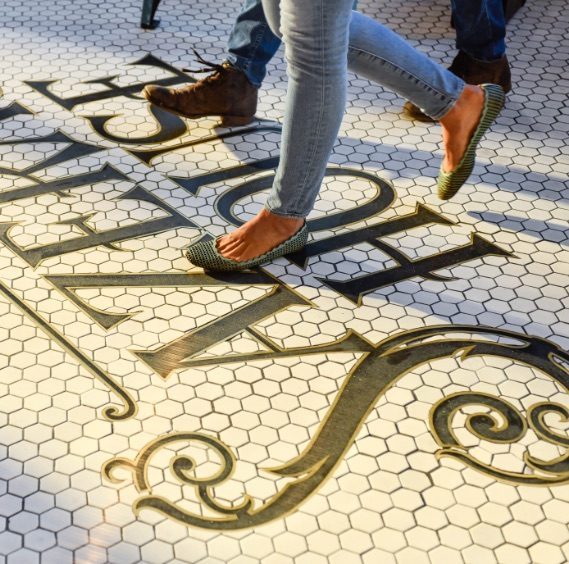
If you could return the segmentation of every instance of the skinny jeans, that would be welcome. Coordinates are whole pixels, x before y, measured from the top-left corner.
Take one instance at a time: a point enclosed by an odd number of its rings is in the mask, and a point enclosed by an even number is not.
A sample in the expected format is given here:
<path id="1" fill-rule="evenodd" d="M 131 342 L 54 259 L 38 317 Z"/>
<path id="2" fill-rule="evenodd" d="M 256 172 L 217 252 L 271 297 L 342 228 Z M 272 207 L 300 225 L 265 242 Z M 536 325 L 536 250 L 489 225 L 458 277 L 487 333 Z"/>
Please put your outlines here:
<path id="1" fill-rule="evenodd" d="M 263 0 L 264 12 L 273 33 L 284 40 L 287 65 L 288 83 L 281 143 L 281 159 L 265 207 L 272 213 L 286 217 L 305 218 L 311 211 L 319 191 L 329 157 L 338 134 L 346 103 L 347 69 L 387 87 L 417 105 L 427 114 L 438 121 L 454 106 L 465 85 L 462 80 L 415 49 L 402 38 L 381 24 L 358 12 L 352 11 L 352 0 Z"/>

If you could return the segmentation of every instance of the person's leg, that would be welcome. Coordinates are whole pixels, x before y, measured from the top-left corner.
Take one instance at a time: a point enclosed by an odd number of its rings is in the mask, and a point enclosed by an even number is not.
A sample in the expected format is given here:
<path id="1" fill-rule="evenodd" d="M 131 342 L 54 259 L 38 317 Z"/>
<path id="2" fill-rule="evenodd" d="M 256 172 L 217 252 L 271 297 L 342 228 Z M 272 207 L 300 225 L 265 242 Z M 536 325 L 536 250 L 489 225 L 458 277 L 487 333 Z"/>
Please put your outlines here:
<path id="1" fill-rule="evenodd" d="M 494 83 L 500 85 L 507 94 L 511 89 L 511 74 L 509 64 L 505 52 L 506 47 L 505 43 L 506 23 L 504 11 L 503 0 L 451 0 L 452 14 L 456 35 L 456 46 L 459 51 L 450 65 L 449 70 L 469 84 Z M 409 101 L 405 103 L 404 110 L 408 116 L 421 121 L 433 121 L 415 105 Z"/>
<path id="2" fill-rule="evenodd" d="M 143 94 L 149 101 L 163 108 L 191 118 L 211 116 L 220 116 L 222 125 L 245 125 L 253 120 L 257 104 L 258 90 L 266 74 L 266 66 L 281 44 L 280 38 L 272 32 L 265 16 L 261 0 L 245 0 L 228 39 L 226 62 L 221 65 L 209 65 L 214 71 L 211 75 L 184 87 L 172 88 L 150 85 L 144 89 Z M 357 1 L 352 3 L 355 10 Z"/>
<path id="3" fill-rule="evenodd" d="M 501 58 L 505 53 L 506 46 L 505 42 L 506 24 L 503 4 L 503 0 L 451 0 L 453 20 L 456 33 L 456 48 L 474 59 L 481 61 L 493 61 Z"/>
<path id="4" fill-rule="evenodd" d="M 314 204 L 324 175 L 329 155 L 336 140 L 345 107 L 348 34 L 352 0 L 263 0 L 265 12 L 274 32 L 282 32 L 285 45 L 288 79 L 285 115 L 281 140 L 281 159 L 265 209 L 252 220 L 218 241 L 218 250 L 224 257 L 239 261 L 244 261 L 263 254 L 298 231 Z"/>
<path id="5" fill-rule="evenodd" d="M 350 71 L 385 86 L 418 106 L 426 114 L 436 121 L 440 121 L 443 131 L 443 142 L 445 149 L 445 155 L 442 166 L 444 171 L 452 171 L 457 167 L 481 115 L 484 98 L 482 90 L 478 87 L 465 85 L 464 81 L 415 49 L 401 37 L 378 22 L 358 12 L 354 12 L 351 20 L 348 62 Z"/>
<path id="6" fill-rule="evenodd" d="M 297 5 L 303 0 L 282 0 L 281 18 L 288 65 L 289 83 L 281 146 L 281 159 L 265 209 L 253 219 L 218 241 L 218 250 L 225 257 L 237 261 L 244 261 L 263 254 L 294 233 L 311 210 L 321 184 L 328 158 L 336 138 L 343 113 L 345 100 L 347 34 L 349 30 L 349 63 L 352 70 L 392 89 L 423 107 L 433 117 L 441 121 L 445 148 L 444 171 L 452 170 L 458 165 L 481 115 L 485 95 L 479 87 L 465 86 L 463 81 L 430 60 L 384 26 L 357 12 L 346 16 L 346 3 L 341 0 L 319 0 L 303 6 Z M 273 20 L 276 0 L 265 0 L 266 14 L 275 32 L 280 25 Z M 326 9 L 319 9 L 323 1 L 327 2 Z M 346 19 L 352 20 L 348 29 Z"/>
<path id="7" fill-rule="evenodd" d="M 469 83 L 476 84 L 487 82 L 492 82 L 500 85 L 505 92 L 509 92 L 511 88 L 511 74 L 509 64 L 505 53 L 506 47 L 505 41 L 506 23 L 503 0 L 451 0 L 456 34 L 456 45 L 459 50 L 449 69 Z"/>
<path id="8" fill-rule="evenodd" d="M 264 13 L 262 0 L 245 0 L 228 39 L 227 52 L 227 59 L 233 67 L 243 72 L 249 81 L 258 88 L 261 84 L 266 74 L 266 66 L 280 46 L 281 40 L 271 30 Z"/>
<path id="9" fill-rule="evenodd" d="M 459 98 L 465 85 L 463 80 L 449 72 L 424 54 L 415 49 L 403 38 L 382 24 L 367 16 L 358 12 L 353 12 L 351 20 L 348 59 L 349 70 L 384 86 L 415 103 L 434 119 L 438 120 L 450 110 Z"/>
<path id="10" fill-rule="evenodd" d="M 266 73 L 266 65 L 280 46 L 281 41 L 271 31 L 264 15 L 261 0 L 245 0 L 229 37 L 227 57 L 225 63 L 219 65 L 207 63 L 213 73 L 194 83 L 179 87 L 168 88 L 156 85 L 149 85 L 143 91 L 144 98 L 165 109 L 190 118 L 197 118 L 209 116 L 219 116 L 223 126 L 246 125 L 254 119 L 257 105 L 258 89 Z"/>
<path id="11" fill-rule="evenodd" d="M 228 39 L 227 54 L 226 60 L 235 68 L 242 71 L 253 85 L 259 88 L 266 75 L 266 67 L 281 45 L 281 39 L 273 33 L 267 21 L 261 0 L 245 0 Z M 354 11 L 357 7 L 357 0 L 351 5 Z"/>
<path id="12" fill-rule="evenodd" d="M 286 37 L 289 84 L 281 150 L 281 160 L 273 188 L 267 201 L 267 208 L 274 214 L 304 218 L 311 210 L 343 115 L 345 88 L 343 49 L 343 37 L 333 38 L 340 30 L 329 32 L 331 39 L 323 58 L 311 53 L 320 46 L 298 46 L 299 23 L 294 35 Z M 420 105 L 428 115 L 443 122 L 462 96 L 468 98 L 472 111 L 461 117 L 470 131 L 480 115 L 483 95 L 479 88 L 466 89 L 463 81 L 434 62 L 385 26 L 358 12 L 351 12 L 349 31 L 348 61 L 349 69 L 388 88 Z M 457 148 L 447 153 L 448 169 L 452 170 L 456 162 Z M 284 12 L 283 34 L 287 32 L 286 23 L 295 20 Z M 317 74 L 315 68 L 323 69 L 324 77 Z M 467 138 L 458 143 L 465 146 Z"/>

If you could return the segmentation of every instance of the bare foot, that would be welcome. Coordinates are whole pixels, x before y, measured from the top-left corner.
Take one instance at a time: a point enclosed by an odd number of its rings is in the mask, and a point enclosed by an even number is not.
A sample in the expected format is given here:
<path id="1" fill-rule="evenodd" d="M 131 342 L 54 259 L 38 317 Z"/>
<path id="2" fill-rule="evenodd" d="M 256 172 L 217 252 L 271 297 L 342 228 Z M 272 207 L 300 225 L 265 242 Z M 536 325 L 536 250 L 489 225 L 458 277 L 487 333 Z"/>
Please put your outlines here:
<path id="1" fill-rule="evenodd" d="M 303 225 L 305 219 L 289 218 L 273 214 L 264 209 L 256 216 L 234 231 L 220 238 L 217 244 L 218 251 L 226 258 L 236 261 L 246 261 L 257 257 L 271 250 L 295 234 Z"/>
<path id="2" fill-rule="evenodd" d="M 445 172 L 453 171 L 458 165 L 464 154 L 469 141 L 472 137 L 480 120 L 484 103 L 484 92 L 480 86 L 466 85 L 460 97 L 453 108 L 440 120 L 443 132 L 443 142 L 445 150 L 445 155 L 442 165 L 442 170 Z"/>

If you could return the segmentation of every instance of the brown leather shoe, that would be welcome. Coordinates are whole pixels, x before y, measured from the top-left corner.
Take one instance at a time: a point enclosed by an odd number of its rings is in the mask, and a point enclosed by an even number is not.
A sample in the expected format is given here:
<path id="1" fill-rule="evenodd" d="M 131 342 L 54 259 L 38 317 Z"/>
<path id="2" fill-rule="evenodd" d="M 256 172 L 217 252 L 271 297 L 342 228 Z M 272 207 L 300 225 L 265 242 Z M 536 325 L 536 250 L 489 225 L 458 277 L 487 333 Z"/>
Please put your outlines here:
<path id="1" fill-rule="evenodd" d="M 231 126 L 246 125 L 254 119 L 257 105 L 257 97 L 258 89 L 249 82 L 244 73 L 227 63 L 220 65 L 209 63 L 198 56 L 200 61 L 208 66 L 208 70 L 215 70 L 212 74 L 194 83 L 176 88 L 168 88 L 157 85 L 149 85 L 145 87 L 142 93 L 145 98 L 152 103 L 162 108 L 188 118 L 197 118 L 209 116 L 220 116 L 222 126 Z M 192 72 L 204 72 L 203 68 Z"/>
<path id="2" fill-rule="evenodd" d="M 473 58 L 460 50 L 449 68 L 449 70 L 469 84 L 477 84 L 490 83 L 497 84 L 502 87 L 503 91 L 507 94 L 511 89 L 511 74 L 509 64 L 506 55 L 495 61 L 481 61 Z"/>
<path id="3" fill-rule="evenodd" d="M 511 90 L 511 74 L 509 64 L 506 55 L 495 61 L 488 62 L 476 60 L 460 50 L 448 70 L 457 76 L 461 78 L 468 84 L 472 84 L 476 85 L 486 83 L 491 83 L 500 85 L 506 94 Z M 404 105 L 404 112 L 407 116 L 419 121 L 428 122 L 436 121 L 425 114 L 415 105 L 408 101 Z"/>

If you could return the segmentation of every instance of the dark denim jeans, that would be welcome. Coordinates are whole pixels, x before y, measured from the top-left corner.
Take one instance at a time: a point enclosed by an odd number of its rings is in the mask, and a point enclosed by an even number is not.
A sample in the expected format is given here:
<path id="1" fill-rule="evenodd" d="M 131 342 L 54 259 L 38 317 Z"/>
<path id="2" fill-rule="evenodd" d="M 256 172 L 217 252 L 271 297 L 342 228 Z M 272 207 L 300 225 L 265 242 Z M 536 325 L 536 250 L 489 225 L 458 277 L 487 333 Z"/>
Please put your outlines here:
<path id="1" fill-rule="evenodd" d="M 260 86 L 266 74 L 266 66 L 280 46 L 281 40 L 273 34 L 265 17 L 261 0 L 244 0 L 241 11 L 236 20 L 228 41 L 228 54 L 227 59 L 234 66 L 244 72 L 251 83 L 256 86 Z"/>
<path id="2" fill-rule="evenodd" d="M 503 0 L 451 0 L 453 18 L 456 34 L 456 47 L 477 60 L 490 61 L 501 58 L 505 52 L 505 37 L 506 25 Z"/>
<path id="3" fill-rule="evenodd" d="M 234 66 L 244 72 L 251 83 L 256 86 L 260 86 L 266 74 L 266 66 L 280 46 L 281 40 L 272 33 L 263 11 L 262 0 L 244 0 L 241 11 L 236 20 L 228 41 L 228 53 L 226 58 Z M 357 0 L 353 3 L 353 10 L 357 4 Z"/>
<path id="4" fill-rule="evenodd" d="M 503 0 L 452 0 L 451 2 L 457 37 L 457 47 L 476 59 L 487 61 L 500 58 L 505 53 L 505 22 Z M 265 17 L 261 0 L 245 0 L 229 38 L 227 60 L 245 73 L 250 82 L 256 86 L 260 86 L 266 74 L 266 66 L 281 45 L 281 40 L 272 33 Z M 353 2 L 355 10 L 357 2 Z"/>

